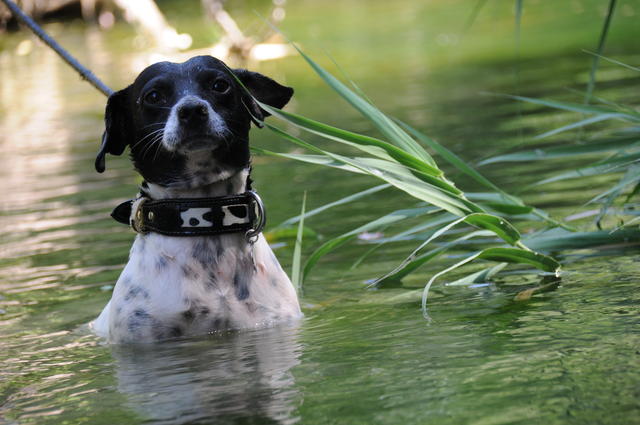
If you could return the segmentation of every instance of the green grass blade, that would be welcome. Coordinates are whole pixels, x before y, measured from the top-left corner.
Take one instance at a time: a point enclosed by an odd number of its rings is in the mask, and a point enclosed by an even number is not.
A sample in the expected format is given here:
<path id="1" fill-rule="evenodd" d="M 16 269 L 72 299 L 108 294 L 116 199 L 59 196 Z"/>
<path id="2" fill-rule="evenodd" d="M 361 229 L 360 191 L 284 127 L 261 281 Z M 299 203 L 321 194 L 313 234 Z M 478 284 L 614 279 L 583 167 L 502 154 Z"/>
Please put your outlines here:
<path id="1" fill-rule="evenodd" d="M 570 232 L 556 228 L 529 235 L 523 239 L 527 246 L 537 251 L 550 252 L 589 248 L 594 248 L 600 246 L 615 244 L 636 243 L 640 240 L 640 230 L 633 228 L 627 228 L 614 231 Z"/>
<path id="2" fill-rule="evenodd" d="M 579 178 L 594 175 L 600 175 L 620 170 L 620 169 L 640 161 L 640 151 L 632 154 L 619 156 L 615 156 L 606 160 L 584 167 L 557 175 L 537 182 L 533 185 L 540 185 L 563 180 L 575 178 Z"/>
<path id="3" fill-rule="evenodd" d="M 532 251 L 515 248 L 492 247 L 486 249 L 481 252 L 478 258 L 493 261 L 520 264 L 528 264 L 546 272 L 557 273 L 560 268 L 560 263 L 551 257 Z"/>
<path id="4" fill-rule="evenodd" d="M 295 114 L 276 109 L 262 103 L 259 103 L 261 107 L 273 115 L 278 117 L 297 127 L 330 140 L 346 144 L 360 149 L 366 152 L 379 157 L 386 158 L 386 156 L 381 156 L 376 151 L 369 149 L 364 149 L 372 146 L 382 149 L 387 155 L 400 163 L 408 167 L 432 176 L 442 176 L 443 172 L 437 168 L 391 144 L 378 139 L 344 130 Z"/>
<path id="5" fill-rule="evenodd" d="M 630 192 L 627 196 L 624 202 L 624 203 L 628 203 L 631 199 L 639 193 L 640 193 L 640 181 L 639 183 L 635 185 L 635 186 Z"/>
<path id="6" fill-rule="evenodd" d="M 363 174 L 367 174 L 367 173 L 357 168 L 349 166 L 335 160 L 328 156 L 324 155 L 296 154 L 283 153 L 275 152 L 261 148 L 255 147 L 251 147 L 251 151 L 257 154 L 277 157 L 289 159 L 307 163 L 315 165 L 319 165 L 339 169 L 354 173 Z"/>
<path id="7" fill-rule="evenodd" d="M 584 52 L 591 54 L 611 63 L 618 65 L 631 70 L 634 71 L 640 72 L 640 67 L 635 67 L 625 63 L 606 56 L 597 53 L 592 51 L 584 50 Z"/>
<path id="8" fill-rule="evenodd" d="M 340 164 L 349 166 L 386 182 L 414 197 L 444 209 L 456 215 L 461 216 L 476 212 L 482 212 L 482 208 L 451 191 L 457 189 L 448 187 L 446 182 L 433 177 L 433 184 L 423 181 L 431 176 L 422 176 L 424 180 L 419 180 L 409 169 L 397 163 L 373 158 L 351 158 L 325 151 L 315 147 L 311 146 L 314 152 L 322 154 Z M 302 147 L 309 147 L 308 143 L 281 130 L 267 124 L 270 129 L 286 139 Z M 321 165 L 336 166 L 325 163 Z M 315 160 L 322 160 L 316 156 Z M 351 168 L 340 167 L 347 170 Z M 294 158 L 293 154 L 288 157 Z"/>
<path id="9" fill-rule="evenodd" d="M 444 234 L 454 227 L 463 222 L 488 231 L 499 236 L 506 242 L 512 245 L 516 245 L 520 240 L 520 234 L 512 225 L 502 218 L 486 214 L 481 214 L 475 213 L 458 219 L 439 229 L 435 232 L 426 240 L 422 243 L 398 266 L 390 272 L 375 280 L 373 284 L 378 284 L 386 280 L 397 280 L 402 278 L 424 263 L 426 261 L 418 260 L 417 254 L 425 247 L 436 239 Z M 472 232 L 467 235 L 479 235 L 480 233 L 476 232 Z M 459 240 L 466 240 L 464 237 Z"/>
<path id="10" fill-rule="evenodd" d="M 386 184 L 382 184 L 356 193 L 332 202 L 326 204 L 305 213 L 304 217 L 308 218 L 335 207 L 351 203 L 362 198 L 373 194 L 390 187 L 392 185 Z M 284 227 L 292 225 L 298 222 L 303 216 L 302 214 L 288 219 L 281 223 L 276 227 Z"/>
<path id="11" fill-rule="evenodd" d="M 431 235 L 428 239 L 423 242 L 415 249 L 395 268 L 386 274 L 372 282 L 372 285 L 377 285 L 384 281 L 401 279 L 396 277 L 413 262 L 416 260 L 418 254 L 424 247 L 451 229 L 464 221 L 466 217 L 461 218 L 456 220 L 439 229 Z M 403 278 L 406 274 L 402 274 Z"/>
<path id="12" fill-rule="evenodd" d="M 608 9 L 604 24 L 599 39 L 597 51 L 597 56 L 594 56 L 590 73 L 589 81 L 585 97 L 585 105 L 590 102 L 596 80 L 596 74 L 599 64 L 599 56 L 602 55 L 609 30 L 611 21 L 615 10 L 617 0 L 610 0 Z"/>
<path id="13" fill-rule="evenodd" d="M 466 21 L 462 32 L 465 33 L 469 31 L 476 19 L 480 12 L 487 2 L 487 0 L 478 0 L 474 6 L 469 16 Z"/>
<path id="14" fill-rule="evenodd" d="M 459 262 L 435 274 L 429 281 L 423 290 L 422 297 L 422 308 L 423 314 L 426 319 L 430 320 L 427 309 L 428 292 L 432 284 L 441 276 L 466 264 L 478 258 L 503 263 L 511 263 L 532 265 L 537 268 L 544 271 L 558 274 L 560 269 L 560 265 L 555 259 L 535 252 L 514 248 L 488 248 L 466 258 Z"/>
<path id="15" fill-rule="evenodd" d="M 468 216 L 464 219 L 465 222 L 479 228 L 488 230 L 499 236 L 504 241 L 511 245 L 515 245 L 520 241 L 521 237 L 520 232 L 507 221 L 503 218 L 488 214 L 475 213 Z"/>
<path id="16" fill-rule="evenodd" d="M 640 165 L 636 164 L 632 164 L 626 171 L 624 175 L 617 184 L 593 198 L 586 203 L 589 204 L 596 202 L 610 195 L 614 195 L 604 207 L 604 208 L 608 208 L 615 197 L 617 197 L 624 188 L 633 184 L 637 184 L 640 179 Z"/>
<path id="17" fill-rule="evenodd" d="M 398 121 L 401 126 L 420 141 L 428 146 L 439 154 L 444 159 L 459 170 L 473 179 L 478 183 L 488 188 L 504 194 L 508 199 L 513 200 L 513 202 L 522 205 L 522 201 L 505 193 L 498 187 L 469 165 L 455 154 L 436 141 L 432 139 L 405 123 L 400 121 Z"/>
<path id="18" fill-rule="evenodd" d="M 491 232 L 482 230 L 478 231 L 470 232 L 460 237 L 445 243 L 441 246 L 425 253 L 419 256 L 415 256 L 409 260 L 405 260 L 401 265 L 389 273 L 371 283 L 370 286 L 382 286 L 388 282 L 395 282 L 400 281 L 423 265 L 445 252 L 449 249 L 466 241 L 475 237 L 484 236 L 490 236 Z"/>
<path id="19" fill-rule="evenodd" d="M 534 137 L 533 139 L 538 140 L 567 131 L 578 128 L 581 128 L 591 124 L 603 121 L 614 119 L 619 119 L 619 114 L 611 114 L 603 113 L 560 127 L 549 131 Z"/>
<path id="20" fill-rule="evenodd" d="M 399 233 L 389 237 L 379 239 L 375 241 L 376 245 L 362 255 L 352 264 L 350 268 L 353 269 L 357 268 L 362 262 L 372 254 L 389 243 L 410 240 L 424 240 L 425 237 L 429 237 L 435 232 L 432 232 L 425 236 L 424 233 L 428 230 L 437 226 L 445 225 L 456 219 L 455 216 L 445 213 L 431 220 L 419 224 Z M 421 232 L 423 234 L 417 234 Z"/>
<path id="21" fill-rule="evenodd" d="M 300 294 L 302 290 L 302 284 L 303 282 L 301 274 L 301 255 L 304 226 L 306 203 L 306 191 L 304 191 L 300 216 L 300 217 L 293 254 L 291 278 L 293 285 L 296 289 L 297 293 Z"/>
<path id="22" fill-rule="evenodd" d="M 266 127 L 283 138 L 293 143 L 317 153 L 320 153 L 344 163 L 349 164 L 358 168 L 363 166 L 362 170 L 379 177 L 385 180 L 384 176 L 386 171 L 389 176 L 393 175 L 416 181 L 423 181 L 429 186 L 437 188 L 441 191 L 447 192 L 457 199 L 465 203 L 470 203 L 462 198 L 462 192 L 443 178 L 420 172 L 412 168 L 409 168 L 396 161 L 390 161 L 382 159 L 366 158 L 362 158 L 352 159 L 348 157 L 329 152 L 316 147 L 272 125 L 265 123 Z M 367 150 L 367 146 L 361 148 Z"/>
<path id="23" fill-rule="evenodd" d="M 494 276 L 507 266 L 507 263 L 499 263 L 499 264 L 486 268 L 474 273 L 468 275 L 455 281 L 446 284 L 446 286 L 467 286 L 480 283 L 485 283 L 491 280 L 493 276 Z"/>
<path id="24" fill-rule="evenodd" d="M 439 277 L 464 265 L 471 262 L 477 258 L 481 254 L 479 252 L 470 256 L 439 272 L 432 276 L 422 291 L 421 307 L 423 315 L 426 320 L 431 321 L 427 308 L 428 294 L 431 286 Z"/>
<path id="25" fill-rule="evenodd" d="M 467 192 L 466 195 L 467 199 L 478 203 L 502 214 L 513 215 L 523 215 L 532 213 L 535 209 L 531 206 L 515 204 L 510 202 L 510 199 L 505 199 L 505 197 L 502 193 L 490 192 Z"/>
<path id="26" fill-rule="evenodd" d="M 506 95 L 502 95 L 506 97 L 553 108 L 563 110 L 587 114 L 606 114 L 617 115 L 618 118 L 633 122 L 640 122 L 640 113 L 630 113 L 626 111 L 622 111 L 615 109 L 598 106 L 579 104 L 568 102 L 555 101 L 546 99 L 539 99 L 522 96 Z"/>
<path id="27" fill-rule="evenodd" d="M 341 246 L 361 233 L 379 229 L 409 218 L 414 218 L 421 215 L 433 212 L 435 208 L 429 207 L 422 208 L 406 209 L 395 211 L 359 227 L 334 238 L 324 243 L 309 256 L 304 267 L 303 274 L 304 279 L 320 258 Z"/>
<path id="28" fill-rule="evenodd" d="M 364 116 L 370 120 L 378 129 L 387 138 L 409 153 L 421 159 L 431 166 L 436 167 L 435 161 L 431 157 L 422 147 L 388 117 L 367 100 L 362 98 L 305 54 L 294 42 L 293 46 L 317 74 L 335 91 Z"/>
<path id="29" fill-rule="evenodd" d="M 564 146 L 545 148 L 541 148 L 502 155 L 486 159 L 478 164 L 484 165 L 501 162 L 524 162 L 590 155 L 595 154 L 614 151 L 637 146 L 640 142 L 640 137 L 636 135 L 631 137 L 608 139 L 598 142 L 569 146 Z"/>

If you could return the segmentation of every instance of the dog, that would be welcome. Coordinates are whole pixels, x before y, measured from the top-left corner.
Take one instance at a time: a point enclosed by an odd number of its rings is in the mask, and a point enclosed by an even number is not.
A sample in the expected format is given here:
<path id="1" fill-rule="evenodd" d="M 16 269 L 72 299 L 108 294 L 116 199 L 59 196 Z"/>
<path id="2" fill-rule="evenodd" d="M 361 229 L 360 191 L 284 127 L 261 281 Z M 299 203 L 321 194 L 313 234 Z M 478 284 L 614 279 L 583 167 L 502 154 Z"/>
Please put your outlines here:
<path id="1" fill-rule="evenodd" d="M 259 125 L 268 113 L 259 106 L 259 102 L 277 108 L 285 107 L 294 91 L 261 74 L 243 69 L 230 69 L 222 61 L 210 56 L 197 56 L 183 63 L 159 62 L 143 70 L 131 85 L 109 96 L 105 114 L 105 130 L 95 164 L 97 172 L 104 172 L 106 154 L 121 155 L 128 145 L 133 166 L 144 178 L 137 199 L 120 205 L 112 214 L 117 220 L 130 224 L 138 233 L 131 249 L 128 261 L 115 285 L 111 299 L 97 319 L 91 325 L 96 333 L 114 343 L 150 342 L 185 336 L 208 334 L 222 331 L 263 327 L 302 316 L 295 289 L 260 231 L 264 221 L 264 211 L 259 197 L 251 190 L 249 132 L 252 122 Z"/>

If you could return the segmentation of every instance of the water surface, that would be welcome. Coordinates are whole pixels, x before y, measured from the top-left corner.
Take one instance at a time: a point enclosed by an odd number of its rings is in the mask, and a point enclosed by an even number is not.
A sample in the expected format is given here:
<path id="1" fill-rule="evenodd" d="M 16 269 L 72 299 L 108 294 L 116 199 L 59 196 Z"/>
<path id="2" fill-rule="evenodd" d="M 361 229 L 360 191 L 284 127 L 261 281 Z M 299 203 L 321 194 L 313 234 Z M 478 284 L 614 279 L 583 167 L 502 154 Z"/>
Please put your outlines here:
<path id="1" fill-rule="evenodd" d="M 514 302 L 515 293 L 540 283 L 537 275 L 513 273 L 494 284 L 471 288 L 434 286 L 429 302 L 434 323 L 424 321 L 417 300 L 397 298 L 405 289 L 366 290 L 364 283 L 395 266 L 414 245 L 389 245 L 358 267 L 350 267 L 368 248 L 363 242 L 347 245 L 321 261 L 305 284 L 302 302 L 306 317 L 301 323 L 262 330 L 182 340 L 147 346 L 109 347 L 88 332 L 85 325 L 101 311 L 126 260 L 134 234 L 109 218 L 110 208 L 134 195 L 138 181 L 126 158 L 107 158 L 107 171 L 101 176 L 92 169 L 100 135 L 105 99 L 70 71 L 53 53 L 21 34 L 2 35 L 0 56 L 0 179 L 4 186 L 0 215 L 0 423 L 39 424 L 82 423 L 100 424 L 175 423 L 382 424 L 640 424 L 640 353 L 637 249 L 616 247 L 570 253 L 560 287 L 524 302 Z M 462 31 L 475 1 L 427 2 L 330 1 L 288 4 L 283 29 L 326 65 L 325 48 L 382 109 L 417 126 L 471 162 L 518 145 L 532 144 L 531 136 L 565 124 L 571 117 L 538 108 L 519 108 L 511 101 L 485 92 L 582 99 L 570 90 L 584 88 L 591 59 L 581 49 L 594 49 L 603 17 L 602 2 L 578 0 L 548 7 L 542 2 L 525 2 L 520 53 L 516 64 L 512 5 L 489 3 L 469 30 Z M 311 208 L 378 183 L 367 178 L 258 156 L 254 161 L 255 184 L 268 206 L 271 227 L 298 212 L 304 189 Z M 124 24 L 104 33 L 78 23 L 68 26 L 49 24 L 46 28 L 114 89 L 126 86 L 154 52 Z M 310 72 L 299 57 L 293 57 L 249 66 L 297 88 L 291 110 L 356 131 L 376 133 Z M 388 192 L 308 220 L 308 225 L 323 237 L 332 237 L 393 210 L 416 204 L 410 197 Z M 611 181 L 595 177 L 527 191 L 526 200 L 561 217 L 584 209 L 581 205 Z M 606 53 L 629 64 L 638 64 L 637 35 L 638 3 L 620 2 Z M 485 167 L 484 172 L 509 190 L 517 192 L 530 183 L 569 164 L 558 162 Z M 603 62 L 597 95 L 622 102 L 636 101 L 640 80 L 637 74 Z M 198 16 L 198 2 L 160 2 L 179 30 L 193 32 L 197 48 L 205 46 L 217 32 Z M 264 2 L 241 2 L 231 11 L 248 31 L 262 26 L 252 9 L 266 15 L 270 9 Z M 421 288 L 435 271 L 455 259 L 447 258 L 407 278 L 404 286 Z M 289 152 L 293 148 L 265 131 L 253 130 L 253 144 Z M 285 269 L 291 267 L 291 240 L 273 246 Z M 454 175 L 462 188 L 478 189 Z M 318 243 L 306 241 L 307 254 Z"/>

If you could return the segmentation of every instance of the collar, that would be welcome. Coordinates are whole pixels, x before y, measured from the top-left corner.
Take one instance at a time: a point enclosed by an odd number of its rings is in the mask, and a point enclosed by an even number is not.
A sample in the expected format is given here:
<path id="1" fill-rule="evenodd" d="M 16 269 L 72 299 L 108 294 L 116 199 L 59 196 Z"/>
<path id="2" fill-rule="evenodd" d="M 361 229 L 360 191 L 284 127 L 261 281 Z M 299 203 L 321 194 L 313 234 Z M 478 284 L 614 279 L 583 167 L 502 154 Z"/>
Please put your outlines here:
<path id="1" fill-rule="evenodd" d="M 241 194 L 207 198 L 178 198 L 154 200 L 144 196 L 121 203 L 112 211 L 111 216 L 118 222 L 129 225 L 137 232 L 142 234 L 153 232 L 169 236 L 204 236 L 228 233 L 244 232 L 249 242 L 254 243 L 265 224 L 266 218 L 264 206 L 260 197 L 253 190 Z"/>

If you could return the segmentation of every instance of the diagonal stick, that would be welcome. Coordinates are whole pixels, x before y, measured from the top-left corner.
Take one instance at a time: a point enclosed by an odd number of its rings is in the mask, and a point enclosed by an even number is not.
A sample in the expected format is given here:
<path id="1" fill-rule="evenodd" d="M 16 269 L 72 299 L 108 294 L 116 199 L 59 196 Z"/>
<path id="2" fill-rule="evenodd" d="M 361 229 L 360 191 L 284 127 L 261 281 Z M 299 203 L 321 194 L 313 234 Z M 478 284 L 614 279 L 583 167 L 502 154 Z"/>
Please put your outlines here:
<path id="1" fill-rule="evenodd" d="M 9 9 L 16 18 L 28 27 L 47 45 L 51 48 L 66 62 L 80 74 L 81 78 L 89 82 L 102 93 L 107 96 L 111 95 L 114 91 L 107 86 L 87 68 L 82 65 L 68 52 L 61 46 L 50 36 L 30 17 L 26 14 L 11 0 L 1 0 Z"/>

